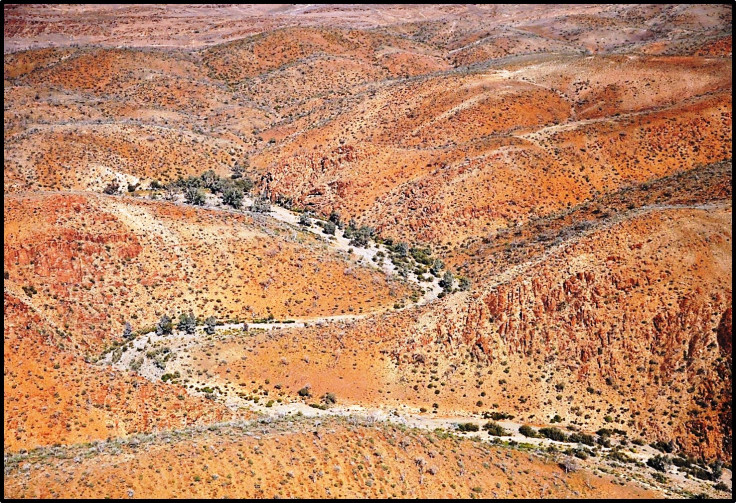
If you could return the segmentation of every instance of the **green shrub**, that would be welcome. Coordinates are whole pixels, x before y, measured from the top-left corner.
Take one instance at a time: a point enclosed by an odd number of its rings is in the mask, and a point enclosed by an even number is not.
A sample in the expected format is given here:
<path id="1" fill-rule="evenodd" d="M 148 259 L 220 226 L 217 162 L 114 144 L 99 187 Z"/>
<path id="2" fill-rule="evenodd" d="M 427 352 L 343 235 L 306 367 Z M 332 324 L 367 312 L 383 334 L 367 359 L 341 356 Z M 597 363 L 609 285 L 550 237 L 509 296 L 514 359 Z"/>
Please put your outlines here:
<path id="1" fill-rule="evenodd" d="M 458 431 L 467 432 L 475 432 L 479 431 L 479 427 L 477 424 L 471 423 L 459 423 L 461 424 L 457 424 L 456 428 Z"/>
<path id="2" fill-rule="evenodd" d="M 537 438 L 539 435 L 536 430 L 535 430 L 531 427 L 530 426 L 525 424 L 526 425 L 522 425 L 519 429 L 519 433 L 527 437 L 532 438 Z"/>
<path id="3" fill-rule="evenodd" d="M 559 429 L 555 427 L 546 427 L 539 430 L 539 434 L 546 438 L 556 441 L 562 442 L 566 442 L 568 440 L 567 436 L 564 432 Z"/>
<path id="4" fill-rule="evenodd" d="M 670 463 L 669 459 L 665 456 L 657 455 L 647 460 L 646 464 L 656 470 L 661 472 L 665 472 L 667 467 Z"/>
<path id="5" fill-rule="evenodd" d="M 591 446 L 595 445 L 595 441 L 593 436 L 588 434 L 575 432 L 569 435 L 568 440 L 569 442 L 573 442 L 580 443 Z"/>
<path id="6" fill-rule="evenodd" d="M 497 423 L 493 421 L 490 421 L 484 425 L 483 428 L 484 431 L 488 432 L 489 435 L 496 436 L 508 436 L 511 434 L 507 430 Z"/>

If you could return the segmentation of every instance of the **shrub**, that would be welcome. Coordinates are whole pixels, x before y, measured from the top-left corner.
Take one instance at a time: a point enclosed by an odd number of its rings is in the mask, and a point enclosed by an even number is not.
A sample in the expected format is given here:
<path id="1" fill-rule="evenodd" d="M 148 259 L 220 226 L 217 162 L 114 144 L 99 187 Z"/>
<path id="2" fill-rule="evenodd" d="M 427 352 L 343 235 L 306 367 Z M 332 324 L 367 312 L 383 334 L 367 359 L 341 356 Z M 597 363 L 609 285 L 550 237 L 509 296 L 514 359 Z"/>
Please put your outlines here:
<path id="1" fill-rule="evenodd" d="M 167 373 L 163 375 L 162 375 L 161 379 L 163 382 L 172 381 L 173 381 L 180 378 L 181 376 L 178 370 L 173 373 Z"/>
<path id="2" fill-rule="evenodd" d="M 530 426 L 525 424 L 526 425 L 522 425 L 519 429 L 519 433 L 527 437 L 531 438 L 535 438 L 539 436 L 536 430 L 535 430 L 531 427 Z"/>
<path id="3" fill-rule="evenodd" d="M 269 199 L 264 197 L 259 197 L 254 200 L 253 204 L 250 209 L 251 211 L 256 212 L 263 213 L 267 213 L 271 211 L 271 203 Z"/>
<path id="4" fill-rule="evenodd" d="M 244 197 L 243 193 L 240 189 L 234 188 L 228 188 L 223 191 L 222 196 L 222 203 L 232 207 L 238 210 L 242 205 L 243 197 Z"/>
<path id="5" fill-rule="evenodd" d="M 430 273 L 434 275 L 435 277 L 439 277 L 441 270 L 445 268 L 444 262 L 440 259 L 435 259 L 432 264 L 430 268 Z"/>
<path id="6" fill-rule="evenodd" d="M 298 391 L 298 395 L 301 397 L 311 397 L 311 389 L 309 385 L 307 385 Z"/>
<path id="7" fill-rule="evenodd" d="M 209 335 L 211 335 L 215 333 L 215 329 L 217 322 L 216 318 L 213 316 L 211 316 L 205 319 L 205 332 Z"/>
<path id="8" fill-rule="evenodd" d="M 254 185 L 253 180 L 248 177 L 242 177 L 242 178 L 235 180 L 231 182 L 234 188 L 242 190 L 244 194 L 249 194 L 252 189 Z"/>
<path id="9" fill-rule="evenodd" d="M 728 492 L 729 490 L 729 488 L 724 482 L 720 481 L 718 483 L 714 485 L 714 489 L 719 491 L 723 491 Z"/>
<path id="10" fill-rule="evenodd" d="M 439 284 L 443 289 L 448 294 L 452 289 L 454 281 L 454 277 L 450 271 L 446 271 L 443 276 L 439 283 Z"/>
<path id="11" fill-rule="evenodd" d="M 660 483 L 665 484 L 669 482 L 669 479 L 665 476 L 660 473 L 656 472 L 652 474 L 652 478 L 656 481 Z"/>
<path id="12" fill-rule="evenodd" d="M 200 206 L 205 203 L 205 196 L 204 192 L 200 189 L 195 187 L 189 186 L 184 190 L 184 196 L 186 203 Z"/>
<path id="13" fill-rule="evenodd" d="M 667 453 L 671 453 L 675 450 L 675 446 L 674 442 L 670 440 L 669 442 L 659 441 L 650 444 L 651 447 L 662 452 Z"/>
<path id="14" fill-rule="evenodd" d="M 26 286 L 21 287 L 28 297 L 31 297 L 37 293 L 37 291 L 34 286 L 30 285 Z"/>
<path id="15" fill-rule="evenodd" d="M 326 404 L 331 405 L 333 405 L 337 403 L 336 396 L 333 392 L 328 392 L 322 397 L 322 401 Z"/>
<path id="16" fill-rule="evenodd" d="M 565 433 L 559 429 L 555 427 L 547 427 L 539 429 L 539 434 L 546 438 L 556 441 L 563 442 L 567 441 L 567 437 Z"/>
<path id="17" fill-rule="evenodd" d="M 625 453 L 617 449 L 615 449 L 608 454 L 608 458 L 621 462 L 626 463 L 636 463 L 636 460 L 632 458 Z"/>
<path id="18" fill-rule="evenodd" d="M 490 421 L 484 425 L 483 428 L 484 431 L 488 432 L 489 435 L 496 436 L 510 436 L 509 432 L 499 424 L 493 421 Z"/>
<path id="19" fill-rule="evenodd" d="M 460 277 L 459 282 L 459 288 L 461 291 L 465 291 L 469 290 L 471 286 L 471 282 L 468 278 L 463 276 L 464 277 Z"/>
<path id="20" fill-rule="evenodd" d="M 137 372 L 143 364 L 144 358 L 142 355 L 140 358 L 131 360 L 129 367 L 131 370 Z"/>
<path id="21" fill-rule="evenodd" d="M 212 189 L 217 186 L 219 180 L 219 176 L 212 170 L 208 170 L 200 175 L 201 186 L 205 188 Z"/>
<path id="22" fill-rule="evenodd" d="M 156 326 L 156 334 L 158 335 L 171 334 L 173 327 L 172 320 L 165 313 L 160 319 Z"/>
<path id="23" fill-rule="evenodd" d="M 586 445 L 593 446 L 595 443 L 594 437 L 591 435 L 583 433 L 579 433 L 575 432 L 570 434 L 567 441 L 572 442 L 581 443 Z"/>
<path id="24" fill-rule="evenodd" d="M 123 338 L 128 339 L 129 339 L 133 338 L 133 334 L 132 327 L 130 323 L 126 321 L 123 332 Z"/>
<path id="25" fill-rule="evenodd" d="M 194 334 L 196 327 L 196 319 L 193 314 L 191 309 L 188 314 L 182 313 L 177 327 L 180 330 L 182 330 L 188 334 Z"/>
<path id="26" fill-rule="evenodd" d="M 491 411 L 493 412 L 484 412 L 483 415 L 484 419 L 501 420 L 512 419 L 516 416 L 503 412 Z"/>
<path id="27" fill-rule="evenodd" d="M 479 427 L 477 424 L 471 423 L 460 423 L 456 425 L 456 427 L 458 431 L 467 432 L 475 432 L 479 431 Z"/>
<path id="28" fill-rule="evenodd" d="M 433 264 L 434 260 L 430 256 L 432 251 L 428 248 L 423 248 L 413 247 L 408 251 L 417 263 L 423 264 L 428 266 Z"/>
<path id="29" fill-rule="evenodd" d="M 362 226 L 356 230 L 352 233 L 352 237 L 350 243 L 351 246 L 368 247 L 370 239 L 374 236 L 374 229 L 369 226 Z"/>
<path id="30" fill-rule="evenodd" d="M 116 180 L 112 180 L 103 190 L 104 194 L 112 195 L 117 194 L 119 190 L 119 184 Z"/>
<path id="31" fill-rule="evenodd" d="M 335 235 L 336 227 L 335 223 L 329 221 L 324 224 L 323 229 L 324 233 L 330 235 Z"/>
<path id="32" fill-rule="evenodd" d="M 646 464 L 656 470 L 661 472 L 665 472 L 667 467 L 670 463 L 669 459 L 665 456 L 657 455 L 647 460 Z"/>
<path id="33" fill-rule="evenodd" d="M 299 224 L 303 226 L 311 226 L 312 222 L 307 212 L 304 212 L 300 214 L 298 221 Z"/>

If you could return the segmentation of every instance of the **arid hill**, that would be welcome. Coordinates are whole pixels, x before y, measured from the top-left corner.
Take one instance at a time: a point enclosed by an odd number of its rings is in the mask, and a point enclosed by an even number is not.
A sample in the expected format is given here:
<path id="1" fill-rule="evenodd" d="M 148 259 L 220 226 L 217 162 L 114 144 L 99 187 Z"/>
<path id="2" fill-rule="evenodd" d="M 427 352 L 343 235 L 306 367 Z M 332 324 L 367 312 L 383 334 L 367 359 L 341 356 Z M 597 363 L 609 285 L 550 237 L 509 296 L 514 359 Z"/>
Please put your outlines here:
<path id="1" fill-rule="evenodd" d="M 56 326 L 72 333 L 80 343 L 79 351 L 97 353 L 110 342 L 118 339 L 127 320 L 138 330 L 153 326 L 163 313 L 175 318 L 191 309 L 199 318 L 214 316 L 220 320 L 266 318 L 284 319 L 366 313 L 390 307 L 409 293 L 408 287 L 371 268 L 358 265 L 351 259 L 331 251 L 312 236 L 275 225 L 262 217 L 193 208 L 171 203 L 80 193 L 46 193 L 7 196 L 5 200 L 4 252 L 5 288 L 42 312 Z"/>
<path id="2" fill-rule="evenodd" d="M 732 7 L 725 5 L 212 5 L 4 5 L 4 413 L 6 497 L 729 497 L 731 489 L 732 424 Z"/>

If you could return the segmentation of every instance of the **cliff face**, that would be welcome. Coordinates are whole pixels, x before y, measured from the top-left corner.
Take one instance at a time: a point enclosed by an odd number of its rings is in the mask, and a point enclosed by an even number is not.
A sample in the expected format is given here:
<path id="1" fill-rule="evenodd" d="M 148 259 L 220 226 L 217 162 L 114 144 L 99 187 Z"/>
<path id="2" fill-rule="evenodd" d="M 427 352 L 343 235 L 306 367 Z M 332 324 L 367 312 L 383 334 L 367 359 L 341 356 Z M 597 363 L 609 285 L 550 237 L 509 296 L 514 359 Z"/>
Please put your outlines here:
<path id="1" fill-rule="evenodd" d="M 445 302 L 413 344 L 406 347 L 422 352 L 426 344 L 468 349 L 472 357 L 494 369 L 502 365 L 511 369 L 505 380 L 531 395 L 525 405 L 544 414 L 578 415 L 582 424 L 593 427 L 610 421 L 642 433 L 647 439 L 674 439 L 685 451 L 704 456 L 731 456 L 730 394 L 731 378 L 731 212 L 725 208 L 710 210 L 687 209 L 654 211 L 596 232 L 567 247 L 518 268 L 495 285 L 481 286 L 477 292 Z M 567 382 L 566 390 L 585 391 L 601 397 L 606 407 L 590 407 L 577 398 L 558 397 L 553 385 Z"/>

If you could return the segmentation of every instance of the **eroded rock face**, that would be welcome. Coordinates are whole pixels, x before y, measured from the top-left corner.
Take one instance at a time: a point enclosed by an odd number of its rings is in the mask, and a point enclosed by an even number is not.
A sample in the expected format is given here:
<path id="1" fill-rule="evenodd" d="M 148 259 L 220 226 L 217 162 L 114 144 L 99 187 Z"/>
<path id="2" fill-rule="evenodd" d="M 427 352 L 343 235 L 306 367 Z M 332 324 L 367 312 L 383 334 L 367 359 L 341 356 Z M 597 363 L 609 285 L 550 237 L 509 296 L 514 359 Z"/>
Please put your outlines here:
<path id="1" fill-rule="evenodd" d="M 445 303 L 436 312 L 436 321 L 420 333 L 416 343 L 406 346 L 409 352 L 430 343 L 452 348 L 466 348 L 474 358 L 491 368 L 507 365 L 513 372 L 503 377 L 511 382 L 526 378 L 527 368 L 554 368 L 550 379 L 532 383 L 531 409 L 571 411 L 586 404 L 585 397 L 574 396 L 569 403 L 546 403 L 544 398 L 553 384 L 560 380 L 575 387 L 596 389 L 613 408 L 588 411 L 592 423 L 604 424 L 603 415 L 614 416 L 613 421 L 652 438 L 674 440 L 683 449 L 696 455 L 727 457 L 731 452 L 730 405 L 731 367 L 731 325 L 730 210 L 674 210 L 653 212 L 600 231 L 532 264 L 520 268 L 509 279 Z M 609 253 L 613 248 L 620 252 L 615 256 Z"/>
<path id="2" fill-rule="evenodd" d="M 719 346 L 724 357 L 732 358 L 732 308 L 728 307 L 724 312 L 720 320 L 717 331 L 717 338 Z"/>

